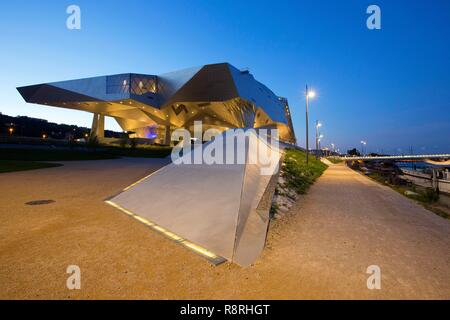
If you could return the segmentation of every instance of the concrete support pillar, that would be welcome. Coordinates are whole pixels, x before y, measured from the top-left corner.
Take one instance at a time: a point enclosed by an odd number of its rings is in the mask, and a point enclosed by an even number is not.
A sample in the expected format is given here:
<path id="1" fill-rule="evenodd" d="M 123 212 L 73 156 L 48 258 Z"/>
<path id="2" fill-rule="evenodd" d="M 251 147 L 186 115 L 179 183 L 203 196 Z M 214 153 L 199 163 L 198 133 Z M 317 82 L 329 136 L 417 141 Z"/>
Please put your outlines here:
<path id="1" fill-rule="evenodd" d="M 98 114 L 94 114 L 93 116 L 92 127 L 91 125 L 90 139 L 94 138 L 96 135 L 98 124 Z"/>
<path id="2" fill-rule="evenodd" d="M 170 124 L 169 124 L 165 126 L 164 131 L 164 144 L 166 145 L 170 145 L 171 143 L 170 126 Z"/>
<path id="3" fill-rule="evenodd" d="M 94 114 L 93 119 L 90 137 L 90 139 L 94 139 L 92 138 L 96 137 L 99 139 L 104 138 L 104 128 L 105 116 L 100 114 Z"/>
<path id="4" fill-rule="evenodd" d="M 98 121 L 97 136 L 99 138 L 104 138 L 104 132 L 105 120 L 105 116 L 103 115 L 99 115 Z"/>

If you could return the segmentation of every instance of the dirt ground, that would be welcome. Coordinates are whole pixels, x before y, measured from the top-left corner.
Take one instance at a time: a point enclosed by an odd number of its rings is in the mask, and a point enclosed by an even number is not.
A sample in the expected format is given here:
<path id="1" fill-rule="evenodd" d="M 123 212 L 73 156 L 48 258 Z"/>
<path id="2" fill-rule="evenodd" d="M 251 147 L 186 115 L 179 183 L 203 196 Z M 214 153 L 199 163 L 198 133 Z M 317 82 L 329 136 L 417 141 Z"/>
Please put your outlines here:
<path id="1" fill-rule="evenodd" d="M 435 298 L 450 299 L 450 221 L 437 216 L 386 187 L 379 185 L 341 165 L 332 165 L 305 196 L 298 201 L 287 216 L 271 223 L 266 248 L 256 264 L 246 269 L 227 263 L 214 267 L 205 260 L 103 202 L 108 197 L 162 165 L 161 160 L 143 159 L 120 159 L 66 163 L 63 167 L 4 174 L 0 174 L 0 299 L 191 299 L 320 299 Z M 382 290 L 368 290 L 366 269 L 370 265 L 377 265 L 382 269 Z M 81 269 L 81 290 L 67 290 L 67 265 L 78 265 Z M 24 205 L 29 200 L 52 199 L 55 203 L 39 206 Z"/>

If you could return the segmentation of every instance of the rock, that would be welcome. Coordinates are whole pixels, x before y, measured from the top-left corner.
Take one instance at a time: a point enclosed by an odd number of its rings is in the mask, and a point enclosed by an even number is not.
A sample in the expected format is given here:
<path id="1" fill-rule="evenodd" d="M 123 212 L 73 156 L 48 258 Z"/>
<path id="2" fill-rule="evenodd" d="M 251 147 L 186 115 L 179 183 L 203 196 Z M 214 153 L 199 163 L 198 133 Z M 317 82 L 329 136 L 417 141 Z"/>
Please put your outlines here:
<path id="1" fill-rule="evenodd" d="M 282 207 L 279 209 L 279 213 L 280 212 L 284 214 L 286 214 L 289 210 L 291 208 L 286 207 Z M 281 215 L 280 216 L 281 218 Z"/>
<path id="2" fill-rule="evenodd" d="M 408 190 L 403 193 L 407 196 L 419 196 L 421 195 L 417 193 L 409 190 Z"/>

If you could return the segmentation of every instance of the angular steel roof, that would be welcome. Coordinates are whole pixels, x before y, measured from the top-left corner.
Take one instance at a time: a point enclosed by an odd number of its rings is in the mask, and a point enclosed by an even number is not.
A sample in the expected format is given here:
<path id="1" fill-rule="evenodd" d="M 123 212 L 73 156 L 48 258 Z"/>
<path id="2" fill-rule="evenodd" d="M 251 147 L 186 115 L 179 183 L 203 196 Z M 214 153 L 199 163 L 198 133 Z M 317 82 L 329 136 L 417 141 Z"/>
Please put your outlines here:
<path id="1" fill-rule="evenodd" d="M 200 104 L 227 102 L 234 100 L 238 100 L 252 107 L 250 111 L 251 117 L 242 121 L 238 118 L 244 116 L 234 114 L 235 121 L 226 120 L 222 126 L 237 127 L 247 126 L 256 120 L 258 109 L 264 120 L 259 125 L 269 126 L 275 124 L 285 126 L 295 141 L 287 100 L 276 95 L 263 84 L 255 80 L 252 74 L 247 71 L 242 71 L 227 63 L 219 63 L 158 75 L 151 75 L 128 73 L 33 85 L 17 88 L 26 102 L 81 110 L 115 117 L 121 125 L 120 118 L 138 122 L 144 126 L 149 122 L 155 124 L 161 124 L 169 120 L 172 126 L 179 127 L 192 122 L 194 116 L 188 117 L 188 113 L 196 116 L 198 121 L 207 115 L 196 108 Z M 223 110 L 216 115 L 209 113 L 218 119 L 230 118 L 224 113 L 233 111 Z M 178 104 L 193 103 L 189 107 L 178 109 Z M 180 117 L 179 111 L 186 111 Z M 243 103 L 237 102 L 238 107 Z"/>

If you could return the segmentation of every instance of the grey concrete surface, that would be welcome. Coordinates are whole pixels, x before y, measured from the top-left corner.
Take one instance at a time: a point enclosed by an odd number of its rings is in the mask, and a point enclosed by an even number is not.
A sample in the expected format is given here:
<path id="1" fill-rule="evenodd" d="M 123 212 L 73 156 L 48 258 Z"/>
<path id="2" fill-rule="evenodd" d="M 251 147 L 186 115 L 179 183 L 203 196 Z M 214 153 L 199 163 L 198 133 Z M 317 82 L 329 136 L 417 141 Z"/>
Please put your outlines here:
<path id="1" fill-rule="evenodd" d="M 232 143 L 228 148 L 224 147 L 226 140 L 217 138 L 203 145 L 199 145 L 196 150 L 203 152 L 207 150 L 223 150 L 223 161 L 228 156 L 227 151 L 234 155 L 241 154 L 245 156 L 244 163 L 207 164 L 203 163 L 199 164 L 171 163 L 135 185 L 131 188 L 111 198 L 108 202 L 163 228 L 219 256 L 243 266 L 248 266 L 257 259 L 264 247 L 268 228 L 270 207 L 257 209 L 273 175 L 262 175 L 262 168 L 267 165 L 259 153 L 262 150 L 266 156 L 269 152 L 277 165 L 281 156 L 278 148 L 273 149 L 253 132 L 247 143 L 238 147 Z M 192 152 L 183 155 L 182 159 L 193 159 Z"/>

